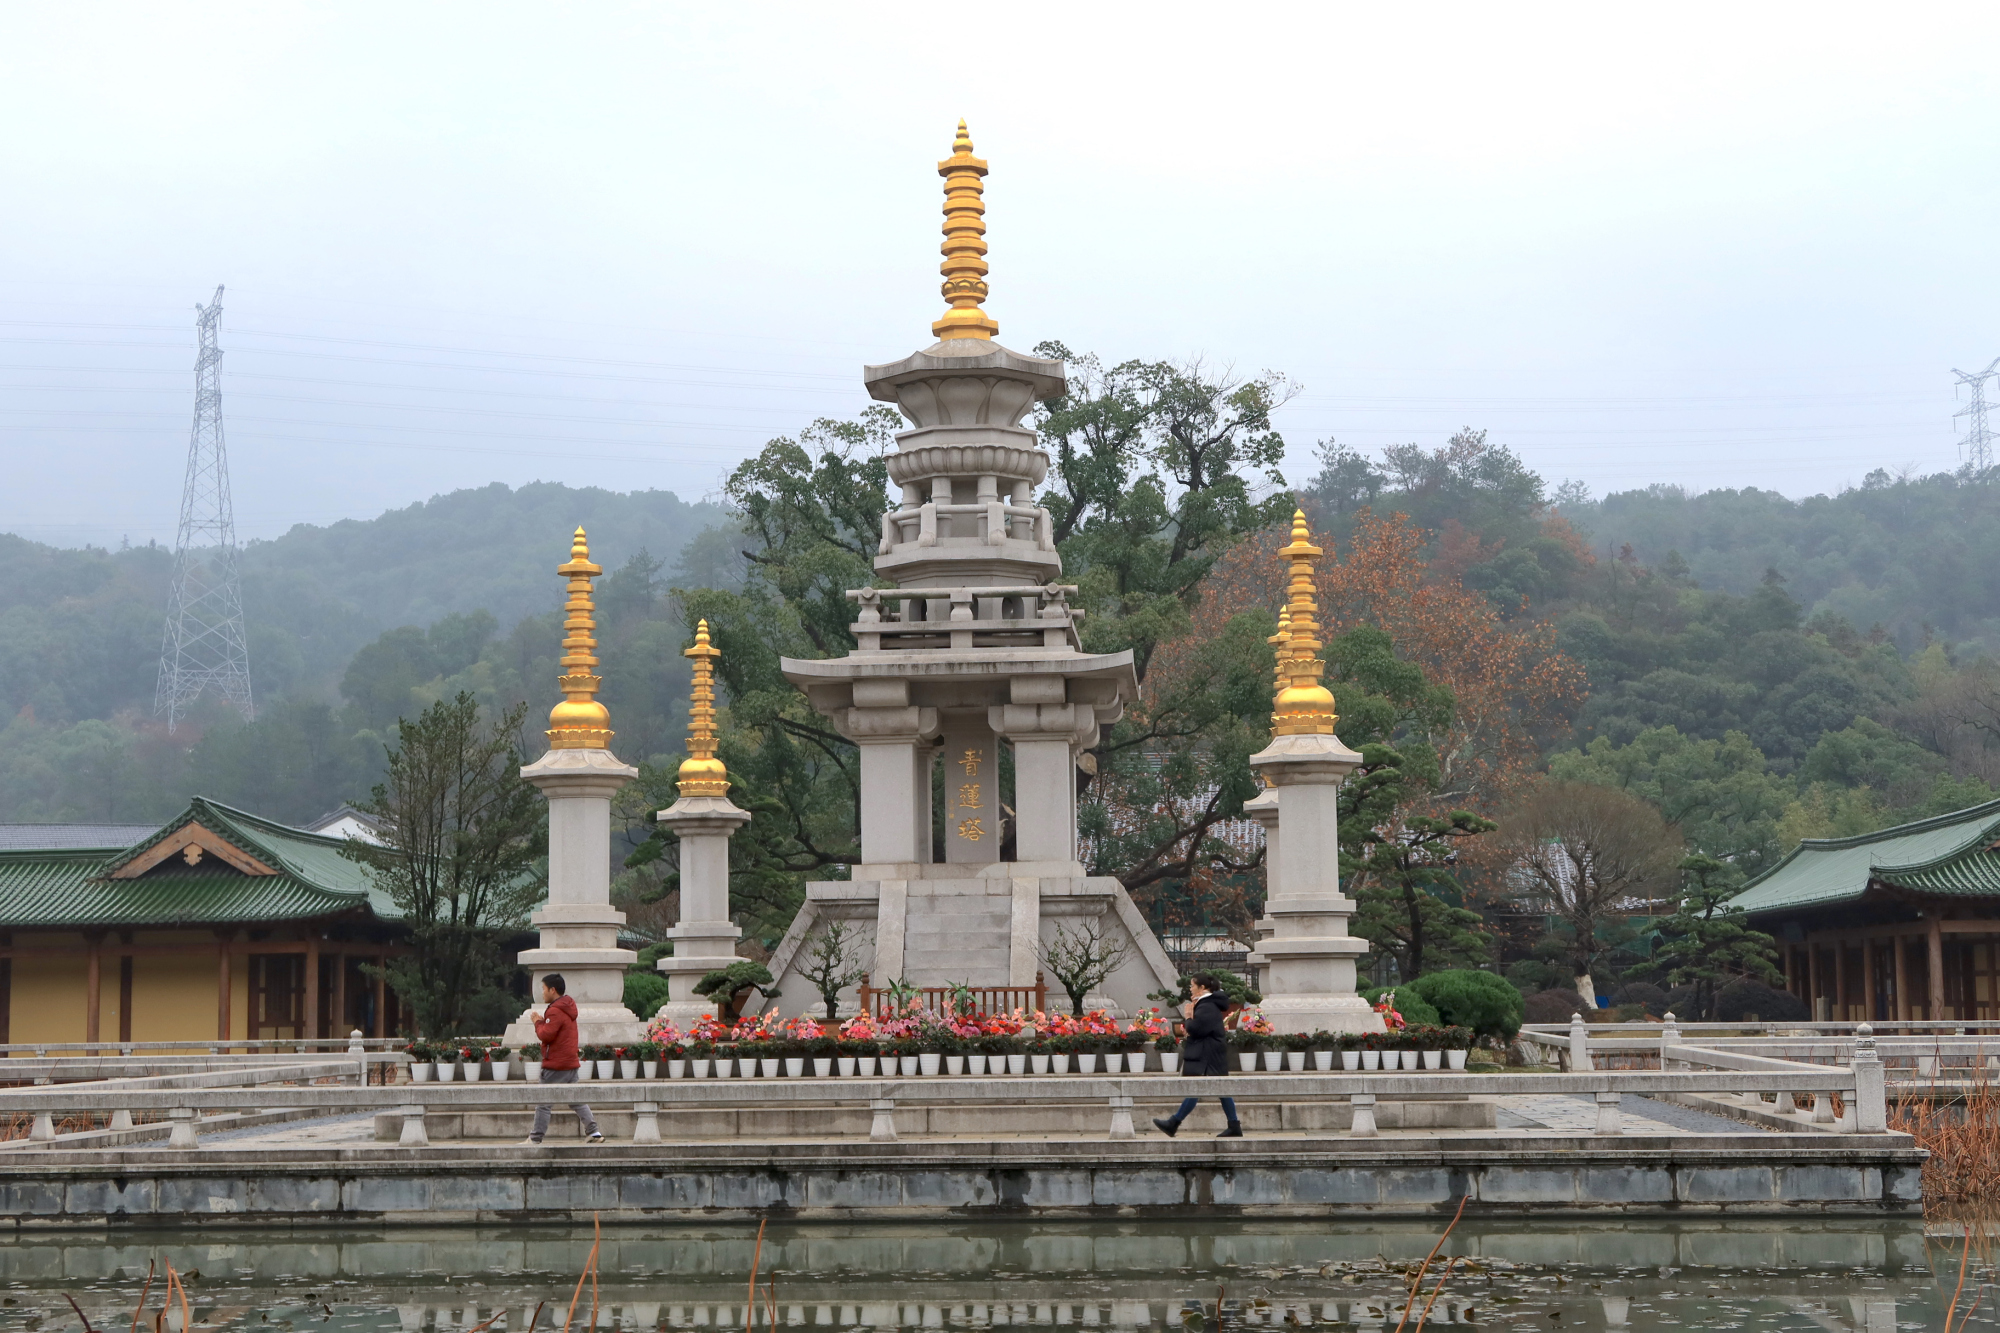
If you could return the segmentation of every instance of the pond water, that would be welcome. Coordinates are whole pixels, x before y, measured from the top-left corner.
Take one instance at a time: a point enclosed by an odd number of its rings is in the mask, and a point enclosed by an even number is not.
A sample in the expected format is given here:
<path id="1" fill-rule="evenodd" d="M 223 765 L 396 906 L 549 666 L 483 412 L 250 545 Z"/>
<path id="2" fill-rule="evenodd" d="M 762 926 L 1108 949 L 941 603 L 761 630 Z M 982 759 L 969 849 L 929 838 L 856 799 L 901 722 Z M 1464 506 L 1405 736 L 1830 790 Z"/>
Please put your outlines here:
<path id="1" fill-rule="evenodd" d="M 1157 1223 L 771 1226 L 759 1247 L 755 1227 L 609 1227 L 602 1233 L 594 1326 L 586 1283 L 571 1331 L 743 1330 L 753 1258 L 757 1266 L 754 1332 L 1024 1328 L 1119 1333 L 1234 1333 L 1271 1328 L 1396 1330 L 1412 1273 L 1436 1241 L 1443 1222 L 1226 1222 Z M 1659 1329 L 1940 1330 L 1959 1274 L 1962 1241 L 1936 1224 L 1802 1220 L 1728 1222 L 1460 1223 L 1433 1266 L 1406 1326 L 1412 1329 L 1443 1275 L 1426 1327 L 1647 1330 Z M 126 1333 L 150 1262 L 167 1261 L 186 1274 L 194 1328 L 263 1333 L 464 1333 L 491 1319 L 491 1333 L 536 1329 L 559 1331 L 593 1245 L 589 1228 L 497 1230 L 181 1233 L 16 1238 L 0 1245 L 0 1333 L 61 1333 L 83 1327 L 65 1297 L 73 1297 L 99 1333 Z M 1976 1248 L 1963 1299 L 1984 1296 L 1968 1327 L 1998 1327 L 1989 1255 Z M 159 1285 L 143 1322 L 153 1328 Z M 161 1327 L 180 1330 L 178 1307 Z"/>

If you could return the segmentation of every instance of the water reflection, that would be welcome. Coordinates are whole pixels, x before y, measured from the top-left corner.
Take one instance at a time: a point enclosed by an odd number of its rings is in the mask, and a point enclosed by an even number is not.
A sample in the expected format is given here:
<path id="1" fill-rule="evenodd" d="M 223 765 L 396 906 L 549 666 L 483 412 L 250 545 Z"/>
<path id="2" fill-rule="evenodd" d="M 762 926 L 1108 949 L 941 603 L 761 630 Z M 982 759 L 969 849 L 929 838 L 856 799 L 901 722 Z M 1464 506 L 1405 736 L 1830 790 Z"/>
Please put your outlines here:
<path id="1" fill-rule="evenodd" d="M 747 1293 L 756 1232 L 739 1227 L 607 1229 L 602 1242 L 594 1319 L 587 1285 L 570 1328 L 641 1333 L 672 1329 L 977 1330 L 1005 1328 L 1190 1333 L 1313 1328 L 1392 1331 L 1405 1316 L 1412 1276 L 1442 1227 L 1418 1222 L 1325 1223 L 1230 1223 L 774 1227 L 765 1236 L 753 1300 Z M 1624 1330 L 1703 1328 L 1846 1330 L 1862 1333 L 1941 1327 L 1960 1252 L 1912 1222 L 1788 1221 L 1461 1224 L 1418 1291 L 1407 1326 L 1430 1304 L 1427 1325 Z M 201 1232 L 17 1238 L 0 1246 L 0 1333 L 61 1333 L 82 1328 L 64 1297 L 73 1296 L 99 1330 L 127 1328 L 149 1260 L 166 1259 L 187 1273 L 196 1333 L 465 1333 L 490 1320 L 490 1333 L 525 1333 L 540 1303 L 539 1331 L 560 1330 L 592 1244 L 590 1233 L 569 1228 L 301 1233 L 279 1236 Z M 1967 1294 L 1993 1275 L 1976 1259 Z M 1989 1302 L 1969 1326 L 1995 1327 Z M 162 1325 L 181 1333 L 178 1309 Z"/>

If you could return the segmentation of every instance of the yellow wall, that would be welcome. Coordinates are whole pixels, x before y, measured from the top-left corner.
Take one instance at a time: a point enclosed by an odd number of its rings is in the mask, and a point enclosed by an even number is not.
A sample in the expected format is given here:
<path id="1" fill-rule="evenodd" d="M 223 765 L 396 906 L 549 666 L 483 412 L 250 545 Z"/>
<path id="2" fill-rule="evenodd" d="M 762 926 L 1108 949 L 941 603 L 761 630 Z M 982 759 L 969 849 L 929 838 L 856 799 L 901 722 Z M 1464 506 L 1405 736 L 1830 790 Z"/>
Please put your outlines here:
<path id="1" fill-rule="evenodd" d="M 81 946 L 82 936 L 16 935 L 16 944 L 29 946 L 12 958 L 9 1039 L 17 1043 L 80 1041 L 86 1037 L 85 988 L 86 962 L 81 953 L 35 953 L 32 946 L 38 944 L 60 947 Z M 111 977 L 112 993 L 115 1001 L 117 975 L 114 967 Z"/>
<path id="2" fill-rule="evenodd" d="M 141 956 L 134 958 L 132 1036 L 133 1041 L 177 1041 L 214 1039 L 216 1032 L 217 998 L 217 965 L 210 943 L 208 956 Z M 117 994 L 117 973 L 115 965 L 107 965 L 107 989 L 114 1008 Z M 115 1020 L 108 1013 L 101 1024 L 105 1040 L 116 1040 L 118 1030 Z"/>

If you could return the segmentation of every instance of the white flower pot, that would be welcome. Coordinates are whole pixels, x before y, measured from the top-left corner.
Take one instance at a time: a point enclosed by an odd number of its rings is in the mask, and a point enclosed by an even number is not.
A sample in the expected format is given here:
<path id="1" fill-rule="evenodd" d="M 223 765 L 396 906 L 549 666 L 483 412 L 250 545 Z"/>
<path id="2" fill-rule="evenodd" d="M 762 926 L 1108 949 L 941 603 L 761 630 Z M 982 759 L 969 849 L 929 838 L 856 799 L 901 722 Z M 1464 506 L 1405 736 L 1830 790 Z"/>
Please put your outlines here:
<path id="1" fill-rule="evenodd" d="M 1099 1056 L 1095 1053 L 1078 1053 L 1076 1057 L 1079 1073 L 1087 1075 L 1096 1073 Z"/>
<path id="2" fill-rule="evenodd" d="M 450 1062 L 435 1062 L 436 1078 L 440 1083 L 453 1081 L 456 1071 L 456 1065 Z"/>
<path id="3" fill-rule="evenodd" d="M 660 1076 L 659 1071 L 659 1062 L 655 1060 L 641 1061 L 641 1069 L 643 1078 L 649 1081 L 657 1080 Z"/>
<path id="4" fill-rule="evenodd" d="M 1284 1053 L 1285 1059 L 1285 1067 L 1291 1072 L 1303 1072 L 1308 1052 L 1298 1051 L 1289 1051 Z"/>
<path id="5" fill-rule="evenodd" d="M 1443 1068 L 1443 1058 L 1445 1053 L 1441 1050 L 1427 1050 L 1420 1053 L 1423 1059 L 1423 1067 L 1430 1070 L 1437 1070 Z"/>
<path id="6" fill-rule="evenodd" d="M 1446 1051 L 1448 1062 L 1448 1068 L 1452 1070 L 1461 1071 L 1465 1069 L 1469 1051 L 1464 1049 Z"/>
<path id="7" fill-rule="evenodd" d="M 696 1079 L 705 1079 L 710 1077 L 713 1064 L 712 1059 L 696 1059 L 690 1062 L 692 1066 L 692 1077 Z"/>
<path id="8" fill-rule="evenodd" d="M 859 1073 L 860 1077 L 873 1077 L 877 1075 L 879 1057 L 871 1056 L 858 1058 Z"/>
<path id="9" fill-rule="evenodd" d="M 899 1065 L 899 1074 L 904 1077 L 919 1077 L 921 1056 L 904 1055 L 897 1058 Z"/>
<path id="10" fill-rule="evenodd" d="M 1375 1071 L 1381 1069 L 1382 1051 L 1370 1049 L 1358 1052 L 1361 1058 L 1361 1066 L 1364 1071 Z"/>
<path id="11" fill-rule="evenodd" d="M 1034 1053 L 1029 1055 L 1033 1073 L 1039 1075 L 1050 1072 L 1051 1056 L 1044 1053 Z"/>
<path id="12" fill-rule="evenodd" d="M 760 1058 L 758 1062 L 760 1076 L 766 1078 L 776 1078 L 780 1076 L 780 1070 L 783 1058 Z"/>
<path id="13" fill-rule="evenodd" d="M 936 1076 L 940 1072 L 943 1062 L 942 1053 L 926 1052 L 918 1056 L 919 1073 L 923 1076 Z"/>
<path id="14" fill-rule="evenodd" d="M 539 1083 L 542 1070 L 542 1061 L 526 1061 L 523 1065 L 523 1074 L 524 1080 L 533 1083 Z"/>
<path id="15" fill-rule="evenodd" d="M 1340 1054 L 1341 1066 L 1344 1071 L 1352 1072 L 1360 1069 L 1363 1052 L 1359 1050 L 1341 1050 Z"/>
<path id="16" fill-rule="evenodd" d="M 671 1059 L 665 1062 L 667 1067 L 667 1076 L 671 1081 L 686 1078 L 688 1060 L 684 1059 Z"/>
<path id="17" fill-rule="evenodd" d="M 966 1057 L 966 1073 L 971 1076 L 983 1076 L 987 1073 L 988 1056 L 981 1054 L 975 1054 Z"/>
<path id="18" fill-rule="evenodd" d="M 1336 1051 L 1331 1050 L 1313 1051 L 1314 1066 L 1315 1070 L 1321 1072 L 1331 1071 L 1334 1067 Z"/>
<path id="19" fill-rule="evenodd" d="M 431 1062 L 414 1062 L 409 1065 L 413 1082 L 427 1082 L 433 1079 L 435 1071 L 434 1066 Z"/>
<path id="20" fill-rule="evenodd" d="M 1023 1075 L 1027 1072 L 1028 1058 L 1027 1052 L 1020 1053 L 1010 1053 L 1005 1056 L 1007 1072 L 1011 1075 Z"/>
<path id="21" fill-rule="evenodd" d="M 486 1063 L 485 1067 L 491 1080 L 497 1082 L 506 1081 L 509 1073 L 509 1063 L 495 1061 Z"/>
<path id="22" fill-rule="evenodd" d="M 636 1060 L 618 1060 L 618 1077 L 629 1081 L 638 1079 L 640 1071 L 640 1062 Z"/>
<path id="23" fill-rule="evenodd" d="M 601 1081 L 611 1081 L 617 1077 L 618 1067 L 619 1062 L 615 1059 L 607 1060 L 601 1059 L 595 1062 L 597 1066 L 597 1078 Z"/>
<path id="24" fill-rule="evenodd" d="M 1143 1056 L 1128 1056 L 1125 1052 L 1110 1053 L 1104 1057 L 1105 1065 L 1105 1071 L 1109 1074 L 1121 1074 L 1125 1072 L 1128 1059 L 1137 1060 L 1143 1060 Z"/>
<path id="25" fill-rule="evenodd" d="M 735 1077 L 735 1058 L 719 1058 L 714 1058 L 715 1077 L 719 1079 Z"/>
<path id="26" fill-rule="evenodd" d="M 786 1077 L 797 1078 L 804 1076 L 805 1057 L 786 1057 L 784 1061 L 784 1071 Z"/>
<path id="27" fill-rule="evenodd" d="M 1406 1049 L 1402 1053 L 1402 1070 L 1414 1072 L 1420 1068 L 1420 1052 Z"/>
<path id="28" fill-rule="evenodd" d="M 1163 1073 L 1171 1075 L 1179 1073 L 1181 1055 L 1177 1052 L 1161 1052 L 1160 1057 Z"/>
<path id="29" fill-rule="evenodd" d="M 958 1054 L 945 1056 L 945 1070 L 948 1075 L 959 1076 L 965 1074 L 966 1056 Z"/>
<path id="30" fill-rule="evenodd" d="M 1071 1059 L 1070 1053 L 1058 1053 L 1051 1056 L 1051 1068 L 1053 1073 L 1060 1075 L 1068 1074 Z"/>
<path id="31" fill-rule="evenodd" d="M 1258 1068 L 1258 1054 L 1254 1052 L 1241 1052 L 1239 1056 L 1241 1070 L 1245 1072 L 1256 1072 Z"/>
<path id="32" fill-rule="evenodd" d="M 1283 1066 L 1285 1052 L 1267 1051 L 1262 1053 L 1263 1059 L 1263 1069 L 1267 1072 L 1279 1072 Z"/>
<path id="33" fill-rule="evenodd" d="M 832 1057 L 814 1057 L 812 1061 L 814 1076 L 820 1078 L 826 1078 L 832 1076 L 834 1061 Z"/>
<path id="34" fill-rule="evenodd" d="M 855 1076 L 858 1061 L 856 1057 L 837 1057 L 838 1077 L 851 1077 Z"/>

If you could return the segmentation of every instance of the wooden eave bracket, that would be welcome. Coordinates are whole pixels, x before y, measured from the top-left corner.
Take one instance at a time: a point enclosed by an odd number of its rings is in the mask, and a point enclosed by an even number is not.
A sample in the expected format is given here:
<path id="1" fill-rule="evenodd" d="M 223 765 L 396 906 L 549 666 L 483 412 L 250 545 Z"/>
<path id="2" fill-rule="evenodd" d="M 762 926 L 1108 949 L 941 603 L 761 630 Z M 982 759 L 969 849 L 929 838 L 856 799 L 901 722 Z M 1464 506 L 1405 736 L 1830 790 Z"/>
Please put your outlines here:
<path id="1" fill-rule="evenodd" d="M 107 878 L 118 880 L 137 878 L 173 856 L 184 856 L 190 846 L 199 848 L 203 854 L 212 855 L 244 874 L 255 876 L 272 876 L 280 872 L 197 822 L 191 822 L 168 834 L 143 852 L 113 870 Z"/>

